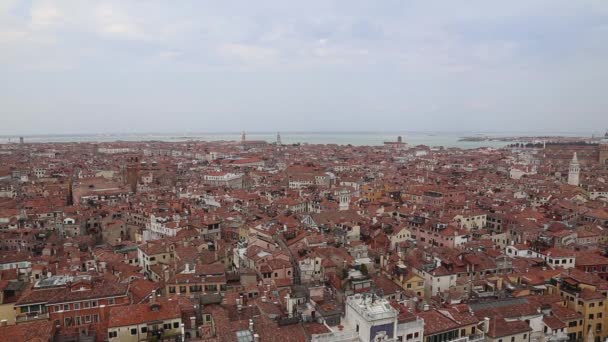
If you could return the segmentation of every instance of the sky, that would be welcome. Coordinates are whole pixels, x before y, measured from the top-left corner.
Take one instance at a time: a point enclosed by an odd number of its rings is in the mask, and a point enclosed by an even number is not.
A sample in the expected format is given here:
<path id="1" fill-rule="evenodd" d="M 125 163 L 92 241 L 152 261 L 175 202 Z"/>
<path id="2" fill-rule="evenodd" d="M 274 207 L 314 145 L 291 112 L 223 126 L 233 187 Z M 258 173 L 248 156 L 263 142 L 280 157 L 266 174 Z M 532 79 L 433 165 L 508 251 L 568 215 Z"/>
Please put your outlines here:
<path id="1" fill-rule="evenodd" d="M 310 131 L 462 131 L 481 132 L 522 131 L 603 133 L 608 126 L 608 0 L 514 0 L 510 1 L 356 0 L 339 1 L 323 0 L 292 1 L 278 0 L 236 1 L 83 0 L 0 0 L 0 135 L 167 132 Z"/>

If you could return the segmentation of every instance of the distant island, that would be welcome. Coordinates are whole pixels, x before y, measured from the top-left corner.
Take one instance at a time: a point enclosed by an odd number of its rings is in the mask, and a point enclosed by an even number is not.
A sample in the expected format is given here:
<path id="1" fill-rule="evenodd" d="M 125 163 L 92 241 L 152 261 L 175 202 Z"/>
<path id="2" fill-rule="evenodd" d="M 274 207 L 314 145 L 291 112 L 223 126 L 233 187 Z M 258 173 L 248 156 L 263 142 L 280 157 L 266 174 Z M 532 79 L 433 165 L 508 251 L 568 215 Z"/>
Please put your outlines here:
<path id="1" fill-rule="evenodd" d="M 543 142 L 550 143 L 597 143 L 602 139 L 598 137 L 576 137 L 554 136 L 499 136 L 501 137 L 493 136 L 477 135 L 475 136 L 467 136 L 459 138 L 458 141 L 465 142 L 482 142 L 486 141 L 501 142 L 535 143 Z"/>

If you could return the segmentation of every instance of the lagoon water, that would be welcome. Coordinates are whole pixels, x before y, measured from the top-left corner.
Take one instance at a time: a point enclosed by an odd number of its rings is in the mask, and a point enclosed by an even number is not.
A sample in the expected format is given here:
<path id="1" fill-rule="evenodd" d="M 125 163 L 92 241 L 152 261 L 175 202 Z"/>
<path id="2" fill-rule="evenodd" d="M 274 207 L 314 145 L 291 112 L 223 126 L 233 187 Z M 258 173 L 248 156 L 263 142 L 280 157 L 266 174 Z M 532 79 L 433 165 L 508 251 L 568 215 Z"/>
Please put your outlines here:
<path id="1" fill-rule="evenodd" d="M 291 144 L 295 143 L 310 144 L 369 145 L 381 145 L 386 141 L 396 141 L 398 136 L 402 136 L 404 142 L 414 146 L 419 145 L 453 147 L 469 149 L 473 148 L 486 147 L 500 148 L 506 146 L 509 142 L 493 141 L 458 141 L 464 136 L 489 136 L 494 137 L 517 136 L 591 136 L 591 134 L 579 133 L 534 133 L 512 132 L 490 133 L 470 132 L 326 132 L 281 132 L 282 144 Z M 96 134 L 56 135 L 36 135 L 24 136 L 25 141 L 29 143 L 72 142 L 103 142 L 126 141 L 159 141 L 174 142 L 194 140 L 203 141 L 239 141 L 241 137 L 241 132 L 215 133 L 181 133 L 146 133 Z M 264 140 L 268 142 L 276 142 L 276 132 L 253 132 L 246 135 L 247 140 Z M 19 136 L 0 136 L 0 143 L 18 142 Z"/>

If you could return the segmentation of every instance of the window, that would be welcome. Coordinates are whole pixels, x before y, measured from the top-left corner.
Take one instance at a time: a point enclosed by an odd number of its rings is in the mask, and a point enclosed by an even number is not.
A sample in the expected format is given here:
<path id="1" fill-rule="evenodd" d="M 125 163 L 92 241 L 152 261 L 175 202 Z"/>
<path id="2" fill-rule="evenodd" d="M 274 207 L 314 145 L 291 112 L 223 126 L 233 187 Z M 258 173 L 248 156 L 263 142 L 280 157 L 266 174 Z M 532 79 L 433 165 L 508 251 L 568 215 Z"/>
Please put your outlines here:
<path id="1" fill-rule="evenodd" d="M 407 334 L 406 339 L 407 340 L 409 340 L 413 338 L 413 334 Z"/>
<path id="2" fill-rule="evenodd" d="M 65 311 L 69 311 L 69 304 L 64 304 L 63 307 L 64 312 Z"/>
<path id="3" fill-rule="evenodd" d="M 137 329 L 135 328 L 131 328 L 130 331 L 131 335 L 136 335 L 137 333 Z"/>
<path id="4" fill-rule="evenodd" d="M 98 306 L 98 302 L 96 301 L 92 301 L 91 304 L 92 307 L 97 307 Z"/>
<path id="5" fill-rule="evenodd" d="M 109 338 L 116 338 L 117 336 L 117 332 L 115 331 L 110 331 L 108 334 Z"/>
<path id="6" fill-rule="evenodd" d="M 82 303 L 84 304 L 84 308 L 89 308 L 90 306 L 90 302 L 87 301 L 87 302 Z"/>
<path id="7" fill-rule="evenodd" d="M 173 324 L 173 328 L 178 328 L 179 326 L 179 322 L 174 322 Z"/>
<path id="8" fill-rule="evenodd" d="M 74 310 L 79 310 L 80 308 L 80 303 L 74 303 L 73 306 L 74 306 Z"/>
<path id="9" fill-rule="evenodd" d="M 594 319 L 594 314 L 589 314 L 589 319 Z"/>
<path id="10" fill-rule="evenodd" d="M 415 332 L 414 334 L 414 338 L 418 338 L 419 336 L 419 332 Z"/>
<path id="11" fill-rule="evenodd" d="M 98 314 L 94 314 L 93 317 L 93 321 L 94 323 L 98 323 L 99 321 L 99 316 Z"/>
<path id="12" fill-rule="evenodd" d="M 179 289 L 180 293 L 186 293 L 186 286 L 180 286 Z"/>
<path id="13" fill-rule="evenodd" d="M 515 336 L 511 337 L 511 342 L 515 342 L 515 337 L 513 337 Z"/>
<path id="14" fill-rule="evenodd" d="M 86 315 L 85 318 L 85 323 L 90 323 L 91 321 L 91 317 L 90 315 Z"/>
<path id="15" fill-rule="evenodd" d="M 147 327 L 142 327 L 141 330 L 142 335 L 143 333 L 147 333 L 148 330 Z"/>
<path id="16" fill-rule="evenodd" d="M 524 334 L 523 337 L 524 341 L 527 337 L 527 334 Z"/>
<path id="17" fill-rule="evenodd" d="M 176 290 L 175 286 L 170 286 L 169 289 L 169 293 L 170 293 L 174 294 Z"/>
<path id="18" fill-rule="evenodd" d="M 171 329 L 171 324 L 169 323 L 164 323 L 163 325 L 163 329 L 167 330 L 170 329 Z"/>
<path id="19" fill-rule="evenodd" d="M 81 318 L 82 317 L 78 316 L 76 318 L 75 316 L 75 321 L 77 326 L 81 325 L 82 324 L 81 322 Z"/>
<path id="20" fill-rule="evenodd" d="M 54 308 L 54 312 L 56 312 L 60 311 L 60 306 L 59 305 L 55 305 Z"/>
<path id="21" fill-rule="evenodd" d="M 114 305 L 115 303 L 115 298 L 109 298 L 108 300 L 108 304 L 110 305 Z"/>

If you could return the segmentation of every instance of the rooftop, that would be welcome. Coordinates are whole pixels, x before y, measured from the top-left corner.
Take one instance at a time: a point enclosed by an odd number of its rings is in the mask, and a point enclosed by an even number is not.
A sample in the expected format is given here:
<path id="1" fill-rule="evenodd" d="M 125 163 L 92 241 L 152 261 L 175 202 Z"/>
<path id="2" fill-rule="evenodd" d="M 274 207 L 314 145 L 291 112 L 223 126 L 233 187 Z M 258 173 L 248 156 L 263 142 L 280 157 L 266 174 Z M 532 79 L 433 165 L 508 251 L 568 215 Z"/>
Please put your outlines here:
<path id="1" fill-rule="evenodd" d="M 389 318 L 396 318 L 399 312 L 391 306 L 388 300 L 376 297 L 375 295 L 362 295 L 358 294 L 347 298 L 347 305 L 351 307 L 352 309 L 365 318 L 371 321 L 379 320 Z"/>

